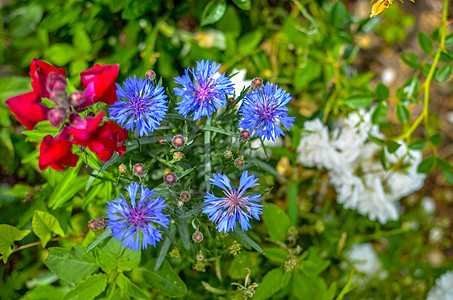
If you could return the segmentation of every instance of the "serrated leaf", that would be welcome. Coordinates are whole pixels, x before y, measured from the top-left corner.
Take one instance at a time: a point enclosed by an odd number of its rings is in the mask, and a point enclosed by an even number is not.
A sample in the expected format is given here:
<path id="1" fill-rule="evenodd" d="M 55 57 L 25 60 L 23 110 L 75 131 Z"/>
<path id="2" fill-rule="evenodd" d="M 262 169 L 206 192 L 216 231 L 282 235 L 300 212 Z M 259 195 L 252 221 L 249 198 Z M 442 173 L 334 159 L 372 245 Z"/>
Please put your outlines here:
<path id="1" fill-rule="evenodd" d="M 201 17 L 201 26 L 206 26 L 204 25 L 212 24 L 220 20 L 223 16 L 226 10 L 226 0 L 212 0 L 207 3 L 207 4 L 203 10 Z"/>
<path id="2" fill-rule="evenodd" d="M 57 247 L 53 248 L 49 248 L 49 253 L 44 262 L 49 269 L 61 279 L 71 283 L 79 282 L 96 271 L 99 267 L 91 253 L 85 254 L 85 249 L 75 245 L 71 250 Z"/>
<path id="3" fill-rule="evenodd" d="M 124 271 L 129 271 L 138 266 L 140 262 L 141 258 L 141 251 L 136 251 L 128 249 L 123 248 L 116 238 L 111 238 L 101 249 L 98 247 L 95 252 L 97 261 L 103 270 L 107 273 L 117 269 Z"/>
<path id="4" fill-rule="evenodd" d="M 420 46 L 420 47 L 425 53 L 429 53 L 431 52 L 433 48 L 431 40 L 428 34 L 424 32 L 418 32 L 418 42 Z"/>
<path id="5" fill-rule="evenodd" d="M 97 274 L 88 278 L 84 281 L 80 283 L 75 287 L 65 296 L 64 300 L 72 300 L 78 299 L 89 300 L 94 299 L 104 291 L 107 285 L 107 275 L 101 274 Z"/>
<path id="6" fill-rule="evenodd" d="M 64 231 L 63 231 L 57 218 L 54 216 L 46 212 L 35 210 L 32 221 L 32 227 L 35 234 L 39 237 L 42 242 L 43 249 L 52 236 L 53 233 L 58 234 L 56 235 L 64 236 Z"/>
<path id="7" fill-rule="evenodd" d="M 21 230 L 13 226 L 6 224 L 0 224 L 0 253 L 3 257 L 3 262 L 6 263 L 8 258 L 11 254 L 12 249 L 11 248 L 14 244 L 15 241 L 19 241 L 23 239 L 27 235 L 32 231 L 28 230 Z"/>
<path id="8" fill-rule="evenodd" d="M 423 173 L 427 174 L 433 171 L 437 163 L 437 161 L 435 157 L 431 156 L 424 159 L 419 165 L 417 170 L 419 173 Z"/>
<path id="9" fill-rule="evenodd" d="M 287 214 L 281 209 L 277 206 L 273 204 L 265 204 L 263 208 L 263 214 L 262 218 L 268 230 L 270 236 L 272 240 L 277 241 L 283 242 L 285 240 L 288 230 L 290 226 L 290 220 Z"/>
<path id="10" fill-rule="evenodd" d="M 157 291 L 161 290 L 163 294 L 169 297 L 183 297 L 187 292 L 187 288 L 185 284 L 178 275 L 172 268 L 169 262 L 165 260 L 158 271 L 154 271 L 153 268 L 156 263 L 156 259 L 152 259 L 149 263 L 150 268 L 145 270 L 142 274 L 145 279 L 146 283 L 155 290 Z"/>
<path id="11" fill-rule="evenodd" d="M 118 285 L 126 294 L 134 299 L 138 298 L 139 299 L 148 299 L 150 298 L 147 292 L 139 287 L 123 274 L 120 274 L 117 279 L 116 282 Z"/>

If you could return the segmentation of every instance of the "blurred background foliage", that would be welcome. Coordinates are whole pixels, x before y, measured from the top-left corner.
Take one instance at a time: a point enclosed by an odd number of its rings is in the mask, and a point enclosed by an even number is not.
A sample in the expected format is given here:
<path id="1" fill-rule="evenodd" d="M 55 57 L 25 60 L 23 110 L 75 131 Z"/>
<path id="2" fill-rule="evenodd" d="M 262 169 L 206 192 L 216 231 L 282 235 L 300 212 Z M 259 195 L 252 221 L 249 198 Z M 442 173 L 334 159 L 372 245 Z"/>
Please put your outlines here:
<path id="1" fill-rule="evenodd" d="M 238 237 L 229 237 L 220 245 L 221 255 L 198 260 L 194 251 L 186 251 L 170 245 L 169 258 L 160 271 L 175 280 L 174 287 L 158 275 L 136 264 L 123 266 L 124 276 L 117 298 L 180 297 L 206 299 L 245 298 L 251 290 L 256 290 L 255 299 L 342 299 L 423 299 L 434 283 L 435 277 L 452 268 L 453 252 L 451 222 L 453 194 L 450 186 L 437 170 L 428 178 L 425 187 L 419 194 L 407 197 L 403 202 L 406 211 L 399 220 L 382 226 L 350 210 L 344 210 L 336 203 L 334 190 L 329 188 L 325 172 L 304 168 L 296 163 L 296 152 L 304 119 L 316 116 L 333 119 L 342 114 L 367 106 L 376 100 L 389 99 L 413 82 L 405 82 L 413 75 L 418 56 L 424 54 L 417 43 L 417 31 L 426 31 L 430 45 L 439 41 L 434 29 L 440 22 L 441 1 L 394 4 L 379 17 L 369 19 L 370 1 L 346 1 L 308 0 L 302 1 L 240 0 L 185 1 L 78 0 L 1 1 L 0 99 L 3 103 L 7 98 L 30 90 L 29 67 L 32 58 L 38 58 L 65 69 L 72 85 L 80 86 L 79 73 L 95 64 L 120 64 L 118 83 L 131 75 L 144 76 L 147 69 L 153 69 L 171 91 L 174 85 L 173 78 L 181 74 L 183 69 L 202 59 L 210 59 L 222 64 L 222 71 L 230 74 L 235 69 L 247 69 L 247 78 L 260 77 L 283 86 L 293 96 L 289 113 L 296 117 L 295 126 L 285 138 L 283 147 L 273 147 L 270 163 L 281 178 L 270 173 L 262 178 L 261 183 L 274 188 L 265 197 L 263 222 L 256 222 L 249 234 L 265 250 L 263 255 L 237 244 Z M 66 193 L 59 184 L 65 176 L 52 173 L 43 175 L 38 172 L 36 165 L 38 139 L 20 134 L 22 130 L 5 105 L 0 107 L 0 152 L 1 158 L 0 221 L 26 230 L 36 209 L 48 211 L 47 200 Z M 12 254 L 7 263 L 0 265 L 0 297 L 7 299 L 39 299 L 50 297 L 62 299 L 72 287 L 50 272 L 42 262 L 49 252 L 38 245 Z M 439 130 L 446 136 L 435 144 L 446 161 L 451 160 L 451 125 L 447 120 L 451 97 L 451 67 L 437 80 L 448 82 L 434 86 L 431 105 L 432 132 Z M 71 236 L 87 234 L 87 220 L 98 216 L 95 207 L 84 202 L 93 190 L 68 196 L 72 204 L 50 211 L 59 220 L 66 219 L 64 231 Z M 387 101 L 378 118 L 382 130 L 393 136 L 410 125 L 410 115 L 419 115 L 418 92 L 409 95 L 405 89 L 404 104 L 395 114 L 397 101 Z M 344 253 L 353 243 L 371 242 L 387 273 L 387 277 L 369 279 L 352 268 Z M 95 237 L 91 231 L 85 240 L 78 238 L 49 243 L 54 246 L 88 245 Z M 111 198 L 118 191 L 114 183 L 107 183 L 96 195 L 98 203 Z M 437 212 L 428 213 L 419 205 L 423 196 L 433 196 L 437 206 Z M 152 265 L 159 248 L 147 251 L 150 255 L 142 255 L 141 266 Z M 41 193 L 41 188 L 46 182 L 61 189 L 56 196 Z M 129 280 L 140 286 L 150 286 L 148 294 L 136 290 Z M 409 50 L 417 56 L 406 55 L 406 66 L 399 59 L 402 52 Z M 28 235 L 20 244 L 36 243 L 38 238 Z M 111 168 L 107 175 L 114 182 L 117 170 Z M 107 244 L 101 251 L 119 252 Z M 381 80 L 386 86 L 378 92 L 375 87 Z M 85 170 L 75 177 L 88 180 Z M 91 277 L 101 282 L 106 279 L 99 274 Z M 415 135 L 424 138 L 424 133 L 416 130 Z M 451 64 L 451 58 L 445 58 L 445 65 Z M 115 295 L 114 290 L 100 296 Z M 257 289 L 251 282 L 261 283 Z"/>

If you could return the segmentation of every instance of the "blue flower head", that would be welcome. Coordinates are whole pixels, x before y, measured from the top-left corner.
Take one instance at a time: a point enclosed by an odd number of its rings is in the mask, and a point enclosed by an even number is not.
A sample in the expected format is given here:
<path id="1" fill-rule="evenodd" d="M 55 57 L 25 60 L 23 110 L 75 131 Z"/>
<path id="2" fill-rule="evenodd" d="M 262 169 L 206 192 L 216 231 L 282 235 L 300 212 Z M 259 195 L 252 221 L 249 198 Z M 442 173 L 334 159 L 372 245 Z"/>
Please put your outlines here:
<path id="1" fill-rule="evenodd" d="M 285 133 L 279 125 L 279 121 L 288 131 L 291 126 L 292 128 L 295 117 L 288 117 L 288 109 L 286 105 L 292 98 L 286 91 L 269 82 L 260 89 L 252 92 L 245 97 L 240 109 L 239 112 L 243 119 L 239 122 L 239 128 L 248 129 L 253 132 L 252 136 L 259 136 L 264 140 L 274 140 Z"/>
<path id="2" fill-rule="evenodd" d="M 156 246 L 156 242 L 160 241 L 162 237 L 162 232 L 156 228 L 156 224 L 167 228 L 170 222 L 168 215 L 164 215 L 162 211 L 166 206 L 165 202 L 161 197 L 151 198 L 156 192 L 135 183 L 131 183 L 128 187 L 124 187 L 129 192 L 130 206 L 127 202 L 124 196 L 120 194 L 121 198 L 112 200 L 112 202 L 107 201 L 108 205 L 107 214 L 107 227 L 113 231 L 112 235 L 121 242 L 123 247 L 127 247 L 136 251 L 140 251 L 140 244 L 142 249 L 146 249 L 148 245 Z M 137 204 L 136 199 L 140 187 L 140 198 Z"/>
<path id="3" fill-rule="evenodd" d="M 234 85 L 223 72 L 219 77 L 215 76 L 216 72 L 220 69 L 220 65 L 217 66 L 215 62 L 206 61 L 202 60 L 201 62 L 197 62 L 197 70 L 187 68 L 184 75 L 175 77 L 175 82 L 183 87 L 174 87 L 175 95 L 182 97 L 182 101 L 178 103 L 177 111 L 186 118 L 190 111 L 194 120 L 200 120 L 202 116 L 207 116 L 209 119 L 212 112 L 217 110 L 221 106 L 225 106 L 227 95 L 234 95 Z"/>
<path id="4" fill-rule="evenodd" d="M 137 78 L 134 74 L 134 78 L 130 77 L 123 82 L 124 88 L 117 84 L 117 95 L 119 99 L 113 106 L 108 109 L 111 119 L 115 120 L 119 125 L 128 130 L 136 130 L 139 136 L 147 135 L 158 127 L 165 116 L 167 109 L 167 97 L 164 93 L 164 88 L 159 85 L 155 86 L 147 79 Z"/>
<path id="5" fill-rule="evenodd" d="M 204 198 L 205 206 L 202 213 L 206 213 L 211 221 L 217 223 L 217 231 L 229 232 L 236 227 L 236 221 L 240 221 L 239 222 L 243 231 L 247 231 L 251 227 L 249 221 L 252 217 L 259 220 L 259 215 L 262 214 L 262 208 L 264 206 L 256 203 L 261 201 L 261 195 L 256 194 L 252 196 L 244 196 L 244 192 L 248 189 L 260 184 L 255 183 L 259 180 L 253 176 L 255 175 L 248 175 L 248 171 L 244 171 L 240 179 L 239 189 L 237 190 L 231 186 L 229 178 L 225 175 L 219 174 L 214 174 L 210 181 L 213 184 L 223 189 L 225 197 L 218 197 L 208 193 Z"/>

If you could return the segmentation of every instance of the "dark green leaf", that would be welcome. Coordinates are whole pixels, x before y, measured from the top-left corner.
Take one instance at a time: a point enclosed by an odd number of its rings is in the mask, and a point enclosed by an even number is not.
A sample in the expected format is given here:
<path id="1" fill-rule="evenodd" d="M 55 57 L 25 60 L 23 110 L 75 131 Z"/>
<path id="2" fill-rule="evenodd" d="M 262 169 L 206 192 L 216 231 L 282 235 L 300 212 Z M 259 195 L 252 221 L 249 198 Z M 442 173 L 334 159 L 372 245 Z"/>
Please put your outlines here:
<path id="1" fill-rule="evenodd" d="M 283 277 L 283 273 L 281 268 L 276 268 L 266 273 L 261 282 L 256 290 L 253 298 L 254 300 L 267 299 L 269 298 L 280 290 L 282 286 Z"/>
<path id="2" fill-rule="evenodd" d="M 239 280 L 245 278 L 249 272 L 247 269 L 249 269 L 251 273 L 252 278 L 260 269 L 261 256 L 255 252 L 246 251 L 242 250 L 240 253 L 235 256 L 229 267 L 228 273 L 231 278 Z"/>
<path id="3" fill-rule="evenodd" d="M 233 1 L 236 5 L 238 7 L 243 10 L 250 10 L 251 6 L 251 0 L 233 0 Z"/>
<path id="4" fill-rule="evenodd" d="M 386 141 L 387 148 L 389 152 L 389 153 L 393 153 L 397 150 L 398 150 L 401 145 L 401 144 L 398 143 L 394 141 L 390 140 L 388 141 Z"/>
<path id="5" fill-rule="evenodd" d="M 147 284 L 157 291 L 161 290 L 163 294 L 169 297 L 183 297 L 187 292 L 187 288 L 185 284 L 178 275 L 172 268 L 169 262 L 165 260 L 159 270 L 160 271 L 154 271 L 153 268 L 156 264 L 156 259 L 152 259 L 149 264 L 151 267 L 151 269 L 147 269 L 143 272 L 143 276 L 145 279 Z"/>
<path id="6" fill-rule="evenodd" d="M 428 34 L 424 32 L 418 32 L 418 41 L 421 48 L 425 53 L 429 53 L 431 52 L 433 47 L 432 44 L 431 40 Z"/>
<path id="7" fill-rule="evenodd" d="M 89 245 L 86 251 L 86 253 L 87 253 L 96 247 L 99 243 L 108 238 L 112 236 L 112 230 L 110 229 L 106 229 L 93 243 Z"/>
<path id="8" fill-rule="evenodd" d="M 410 143 L 408 148 L 411 150 L 421 150 L 426 146 L 427 142 L 426 140 L 416 140 Z"/>
<path id="9" fill-rule="evenodd" d="M 434 134 L 429 138 L 431 143 L 435 146 L 437 146 L 441 145 L 442 141 L 442 136 L 439 134 Z"/>
<path id="10" fill-rule="evenodd" d="M 447 182 L 453 185 L 453 172 L 451 171 L 443 171 L 442 173 L 444 177 Z"/>
<path id="11" fill-rule="evenodd" d="M 435 157 L 431 156 L 424 159 L 419 165 L 417 170 L 419 173 L 423 173 L 427 174 L 433 171 L 437 163 L 437 161 Z"/>
<path id="12" fill-rule="evenodd" d="M 385 121 L 387 115 L 388 107 L 387 102 L 383 101 L 382 101 L 380 102 L 379 102 L 372 114 L 371 119 L 373 124 L 379 124 Z"/>
<path id="13" fill-rule="evenodd" d="M 435 80 L 439 82 L 445 81 L 448 80 L 451 75 L 453 69 L 453 65 L 451 63 L 447 63 L 442 67 L 436 70 L 435 76 Z"/>
<path id="14" fill-rule="evenodd" d="M 80 283 L 74 288 L 65 296 L 64 300 L 80 299 L 89 300 L 94 299 L 104 291 L 106 287 L 107 283 L 107 275 L 103 274 L 97 274 L 88 278 L 84 281 Z"/>
<path id="15" fill-rule="evenodd" d="M 414 69 L 419 69 L 420 67 L 421 66 L 417 63 L 418 57 L 419 56 L 413 53 L 403 53 L 400 58 L 405 64 Z"/>
<path id="16" fill-rule="evenodd" d="M 265 248 L 263 254 L 268 258 L 271 260 L 281 263 L 283 263 L 286 261 L 289 254 L 288 251 L 285 250 L 280 248 Z"/>
<path id="17" fill-rule="evenodd" d="M 201 26 L 203 26 L 214 23 L 220 20 L 223 16 L 226 10 L 226 0 L 212 0 L 207 3 L 207 4 L 203 10 L 201 17 Z"/>
<path id="18" fill-rule="evenodd" d="M 244 232 L 237 226 L 234 229 L 234 233 L 235 233 L 244 241 L 257 251 L 261 253 L 263 253 L 263 251 L 259 245 L 254 241 Z"/>
<path id="19" fill-rule="evenodd" d="M 438 158 L 437 159 L 437 164 L 441 170 L 441 171 L 445 172 L 446 171 L 451 171 L 451 166 L 449 162 L 444 159 Z"/>
<path id="20" fill-rule="evenodd" d="M 116 282 L 121 289 L 128 295 L 134 299 L 150 299 L 150 297 L 145 289 L 143 289 L 139 287 L 135 284 L 127 277 L 123 274 L 120 274 L 117 279 Z"/>
<path id="21" fill-rule="evenodd" d="M 379 100 L 383 100 L 388 98 L 389 96 L 389 90 L 387 86 L 381 82 L 379 82 L 376 88 L 375 95 L 376 93 L 376 98 Z"/>
<path id="22" fill-rule="evenodd" d="M 101 248 L 96 248 L 96 254 L 97 260 L 102 269 L 107 273 L 117 269 L 124 271 L 129 271 L 135 268 L 140 264 L 141 256 L 141 251 L 136 251 L 128 249 L 123 248 L 116 238 L 112 238 Z"/>
<path id="23" fill-rule="evenodd" d="M 410 115 L 409 111 L 407 107 L 404 103 L 400 102 L 399 102 L 396 107 L 396 114 L 399 121 L 403 123 L 407 122 L 409 119 Z"/>
<path id="24" fill-rule="evenodd" d="M 345 105 L 355 109 L 362 108 L 364 108 L 370 105 L 373 101 L 373 97 L 370 95 L 361 95 L 357 94 L 359 95 L 353 95 L 345 99 L 344 102 Z"/>
<path id="25" fill-rule="evenodd" d="M 341 1 L 337 1 L 333 4 L 332 8 L 329 13 L 329 23 L 333 26 L 338 28 L 343 26 L 342 25 L 347 21 L 348 13 L 346 8 L 343 3 L 339 2 Z"/>

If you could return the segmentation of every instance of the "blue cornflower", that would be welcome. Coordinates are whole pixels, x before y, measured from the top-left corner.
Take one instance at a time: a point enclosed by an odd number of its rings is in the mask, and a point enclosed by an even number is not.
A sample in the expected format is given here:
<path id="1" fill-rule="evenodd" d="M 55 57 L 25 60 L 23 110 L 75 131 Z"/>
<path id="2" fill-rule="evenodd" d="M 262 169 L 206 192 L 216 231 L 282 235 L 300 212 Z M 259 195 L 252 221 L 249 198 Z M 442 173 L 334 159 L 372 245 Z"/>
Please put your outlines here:
<path id="1" fill-rule="evenodd" d="M 234 88 L 233 84 L 227 76 L 223 73 L 218 77 L 215 76 L 216 72 L 220 69 L 220 65 L 216 66 L 215 62 L 206 61 L 202 60 L 201 62 L 197 62 L 197 72 L 193 69 L 187 68 L 184 75 L 175 77 L 175 83 L 182 85 L 182 87 L 174 87 L 175 95 L 182 97 L 182 101 L 178 103 L 177 111 L 185 117 L 191 112 L 194 120 L 199 120 L 203 116 L 210 118 L 212 111 L 216 111 L 220 106 L 226 106 L 226 96 L 234 94 Z M 192 74 L 192 77 L 188 74 Z"/>
<path id="2" fill-rule="evenodd" d="M 156 228 L 157 224 L 167 228 L 170 222 L 168 215 L 163 214 L 162 211 L 166 206 L 165 202 L 161 197 L 151 198 L 156 192 L 135 183 L 131 183 L 128 187 L 125 187 L 129 194 L 131 205 L 128 204 L 124 196 L 120 194 L 121 198 L 112 200 L 112 202 L 107 201 L 108 205 L 107 214 L 107 227 L 113 231 L 112 235 L 121 242 L 123 247 L 127 247 L 136 251 L 140 251 L 140 243 L 142 249 L 146 249 L 148 245 L 156 246 L 156 242 L 160 241 L 162 237 L 162 232 Z M 140 198 L 137 205 L 136 198 L 140 186 Z"/>
<path id="3" fill-rule="evenodd" d="M 167 97 L 164 93 L 164 88 L 159 85 L 155 86 L 148 80 L 140 78 L 138 79 L 134 74 L 134 78 L 130 77 L 123 82 L 124 89 L 117 83 L 117 95 L 119 99 L 125 99 L 116 101 L 108 110 L 111 119 L 115 120 L 119 125 L 128 130 L 132 130 L 136 129 L 139 136 L 147 135 L 158 127 L 165 116 L 167 109 Z"/>
<path id="4" fill-rule="evenodd" d="M 295 119 L 294 117 L 288 117 L 288 109 L 286 105 L 292 98 L 286 91 L 269 82 L 260 89 L 252 92 L 245 97 L 240 109 L 239 113 L 243 118 L 239 124 L 239 128 L 248 129 L 253 132 L 252 136 L 260 136 L 264 140 L 274 140 L 281 135 L 285 135 L 282 129 L 279 125 L 279 121 L 288 131 Z"/>
<path id="5" fill-rule="evenodd" d="M 236 221 L 240 221 L 239 222 L 243 231 L 247 231 L 251 227 L 249 221 L 252 217 L 259 220 L 259 216 L 262 212 L 261 205 L 254 202 L 261 202 L 260 195 L 256 194 L 252 196 L 244 196 L 244 191 L 257 185 L 258 178 L 253 177 L 255 175 L 248 175 L 248 171 L 244 171 L 240 179 L 239 189 L 237 190 L 230 185 L 230 180 L 226 175 L 218 174 L 214 174 L 210 181 L 213 184 L 223 189 L 224 191 L 225 197 L 218 197 L 208 193 L 204 198 L 205 206 L 202 213 L 206 213 L 211 221 L 217 223 L 217 228 L 219 231 L 228 232 L 236 227 Z"/>

